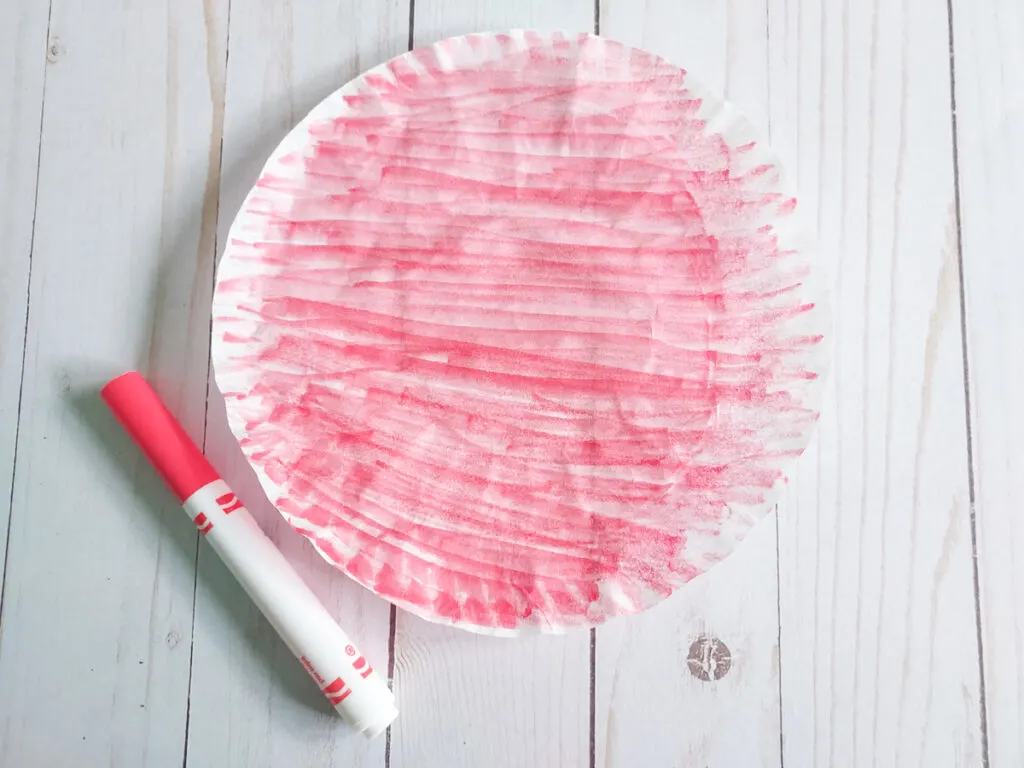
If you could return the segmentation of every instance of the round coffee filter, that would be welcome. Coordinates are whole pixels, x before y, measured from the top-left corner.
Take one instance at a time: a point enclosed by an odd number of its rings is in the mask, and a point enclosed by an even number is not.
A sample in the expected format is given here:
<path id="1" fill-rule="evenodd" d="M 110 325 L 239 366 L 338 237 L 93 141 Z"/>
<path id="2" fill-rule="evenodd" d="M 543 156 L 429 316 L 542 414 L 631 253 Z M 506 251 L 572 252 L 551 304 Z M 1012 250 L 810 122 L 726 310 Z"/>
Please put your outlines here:
<path id="1" fill-rule="evenodd" d="M 771 506 L 787 466 L 805 448 L 816 421 L 829 313 L 776 158 L 735 110 L 661 58 L 593 36 L 515 32 L 462 36 L 408 53 L 362 75 L 326 99 L 289 134 L 273 154 L 231 228 L 214 298 L 212 356 L 231 427 L 271 501 L 330 563 L 395 604 L 428 619 L 486 632 L 555 631 L 645 609 L 724 558 Z"/>

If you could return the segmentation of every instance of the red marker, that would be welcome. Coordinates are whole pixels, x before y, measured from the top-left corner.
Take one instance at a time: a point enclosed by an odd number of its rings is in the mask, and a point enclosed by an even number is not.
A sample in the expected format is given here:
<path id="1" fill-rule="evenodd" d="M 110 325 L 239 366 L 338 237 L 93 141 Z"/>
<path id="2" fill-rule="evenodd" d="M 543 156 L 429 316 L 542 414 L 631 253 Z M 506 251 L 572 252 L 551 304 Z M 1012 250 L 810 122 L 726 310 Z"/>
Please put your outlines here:
<path id="1" fill-rule="evenodd" d="M 141 375 L 132 371 L 113 380 L 101 391 L 104 400 L 179 499 L 192 520 L 344 719 L 371 738 L 382 733 L 398 714 L 391 691 L 371 669 L 351 641 L 259 527 L 238 498 L 230 490 Z"/>

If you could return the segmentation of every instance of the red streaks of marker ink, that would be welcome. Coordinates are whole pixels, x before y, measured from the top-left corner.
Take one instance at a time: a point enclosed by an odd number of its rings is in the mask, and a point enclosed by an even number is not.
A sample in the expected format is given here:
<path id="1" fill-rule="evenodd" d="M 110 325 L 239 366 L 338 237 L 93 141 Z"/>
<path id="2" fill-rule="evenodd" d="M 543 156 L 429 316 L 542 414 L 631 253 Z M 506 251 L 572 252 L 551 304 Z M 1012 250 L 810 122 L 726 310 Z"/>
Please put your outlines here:
<path id="1" fill-rule="evenodd" d="M 790 234 L 794 200 L 782 193 L 772 158 L 677 69 L 656 57 L 593 37 L 525 35 L 454 38 L 387 63 L 334 94 L 273 156 L 233 227 L 214 302 L 214 360 L 232 428 L 278 509 L 334 564 L 390 600 L 435 620 L 495 631 L 592 623 L 647 607 L 726 555 L 767 507 L 786 463 L 802 451 L 814 423 L 823 321 L 804 256 Z"/>

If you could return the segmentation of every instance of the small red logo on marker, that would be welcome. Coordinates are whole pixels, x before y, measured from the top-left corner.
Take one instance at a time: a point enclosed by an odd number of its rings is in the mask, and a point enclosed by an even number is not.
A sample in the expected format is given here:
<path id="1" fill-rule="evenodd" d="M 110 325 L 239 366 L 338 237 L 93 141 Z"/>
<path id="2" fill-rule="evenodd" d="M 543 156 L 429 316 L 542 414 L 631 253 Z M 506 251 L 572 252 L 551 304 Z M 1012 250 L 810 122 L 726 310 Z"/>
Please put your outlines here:
<path id="1" fill-rule="evenodd" d="M 226 515 L 234 511 L 243 508 L 243 505 L 234 494 L 229 492 L 217 498 L 216 501 Z"/>
<path id="2" fill-rule="evenodd" d="M 366 669 L 359 673 L 365 680 L 373 671 L 372 666 L 368 665 L 364 657 L 360 656 L 353 661 L 353 666 L 357 671 L 362 670 L 365 665 Z"/>
<path id="3" fill-rule="evenodd" d="M 203 513 L 199 513 L 193 521 L 203 535 L 207 534 L 213 527 L 213 523 L 208 520 L 207 516 Z"/>
<path id="4" fill-rule="evenodd" d="M 306 656 L 300 656 L 300 661 L 320 687 L 324 685 L 324 680 L 315 669 Z"/>

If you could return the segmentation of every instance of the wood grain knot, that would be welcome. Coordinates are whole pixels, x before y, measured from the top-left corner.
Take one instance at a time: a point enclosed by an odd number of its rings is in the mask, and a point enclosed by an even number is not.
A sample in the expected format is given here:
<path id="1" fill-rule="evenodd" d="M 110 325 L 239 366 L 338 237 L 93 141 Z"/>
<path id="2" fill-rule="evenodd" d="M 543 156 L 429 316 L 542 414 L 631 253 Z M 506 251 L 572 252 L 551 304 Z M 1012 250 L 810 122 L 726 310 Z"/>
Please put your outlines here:
<path id="1" fill-rule="evenodd" d="M 52 37 L 47 48 L 47 60 L 52 63 L 58 61 L 64 54 L 66 50 L 59 37 Z"/>
<path id="2" fill-rule="evenodd" d="M 730 671 L 732 663 L 731 653 L 728 647 L 718 638 L 706 635 L 700 635 L 694 640 L 689 649 L 687 660 L 687 665 L 690 672 L 694 677 L 702 681 L 719 680 Z"/>

